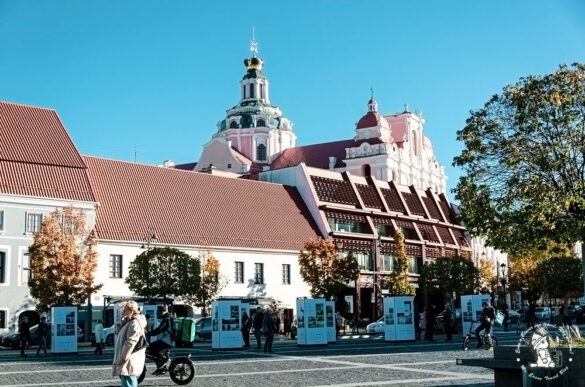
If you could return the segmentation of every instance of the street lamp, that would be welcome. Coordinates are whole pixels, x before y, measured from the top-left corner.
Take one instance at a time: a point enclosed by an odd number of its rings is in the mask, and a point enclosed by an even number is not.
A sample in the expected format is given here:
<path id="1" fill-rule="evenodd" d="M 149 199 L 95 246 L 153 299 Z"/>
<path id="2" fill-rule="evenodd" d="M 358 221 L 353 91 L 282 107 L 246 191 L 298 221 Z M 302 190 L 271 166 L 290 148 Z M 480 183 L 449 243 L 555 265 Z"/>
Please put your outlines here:
<path id="1" fill-rule="evenodd" d="M 145 249 L 148 251 L 149 251 L 151 242 L 153 242 L 157 241 L 157 237 L 155 233 L 149 230 L 146 235 L 144 241 L 146 243 L 141 245 L 141 249 Z"/>
<path id="2" fill-rule="evenodd" d="M 377 321 L 378 301 L 378 294 L 377 290 L 378 286 L 377 275 L 377 263 L 380 252 L 381 236 L 373 237 L 373 296 L 374 300 L 373 301 L 373 322 Z"/>
<path id="3" fill-rule="evenodd" d="M 502 281 L 501 279 L 502 286 L 502 290 L 504 298 L 504 303 L 508 304 L 507 303 L 506 294 L 506 284 L 505 271 L 506 265 L 505 263 L 501 263 L 500 266 L 502 274 Z"/>

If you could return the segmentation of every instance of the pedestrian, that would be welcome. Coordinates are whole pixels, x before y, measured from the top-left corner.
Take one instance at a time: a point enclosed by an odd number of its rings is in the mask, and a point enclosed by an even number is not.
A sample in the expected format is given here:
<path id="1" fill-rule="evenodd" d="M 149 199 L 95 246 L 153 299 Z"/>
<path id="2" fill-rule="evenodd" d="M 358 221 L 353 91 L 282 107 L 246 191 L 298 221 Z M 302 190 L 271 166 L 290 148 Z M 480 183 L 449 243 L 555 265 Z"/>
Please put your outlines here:
<path id="1" fill-rule="evenodd" d="M 533 329 L 536 317 L 535 314 L 536 310 L 536 306 L 534 303 L 530 303 L 528 309 L 526 319 L 527 326 L 531 326 Z"/>
<path id="2" fill-rule="evenodd" d="M 422 340 L 421 339 L 421 335 L 423 328 L 423 323 L 421 319 L 421 314 L 419 310 L 418 306 L 415 305 L 414 310 L 414 315 L 415 335 L 415 339 L 418 341 Z"/>
<path id="3" fill-rule="evenodd" d="M 425 310 L 425 327 L 426 325 L 425 334 L 425 341 L 434 342 L 434 337 L 433 339 L 434 331 L 434 327 L 436 323 L 436 317 L 434 312 L 434 308 L 431 304 Z"/>
<path id="4" fill-rule="evenodd" d="M 251 325 L 251 320 L 248 315 L 245 309 L 242 313 L 241 329 L 244 345 L 244 349 L 249 349 L 250 347 L 249 337 Z"/>
<path id="5" fill-rule="evenodd" d="M 255 315 L 253 321 L 254 333 L 256 338 L 257 344 L 257 349 L 261 349 L 262 347 L 262 330 L 264 318 L 264 314 L 261 307 L 257 307 Z"/>
<path id="6" fill-rule="evenodd" d="M 270 309 L 267 309 L 264 314 L 263 325 L 262 329 L 265 333 L 266 337 L 264 347 L 264 353 L 273 353 L 272 347 L 275 330 L 275 319 Z"/>
<path id="7" fill-rule="evenodd" d="M 25 348 L 29 345 L 31 341 L 31 337 L 28 323 L 28 319 L 25 317 L 23 317 L 19 325 L 20 341 L 20 357 L 25 357 Z"/>
<path id="8" fill-rule="evenodd" d="M 509 319 L 510 321 L 509 314 L 509 308 L 507 304 L 505 302 L 502 306 L 502 308 L 504 316 L 503 325 L 504 331 L 509 331 Z"/>
<path id="9" fill-rule="evenodd" d="M 145 335 L 145 331 L 146 321 L 145 316 L 141 315 L 138 305 L 135 301 L 129 301 L 121 304 L 122 315 L 120 331 L 118 333 L 114 350 L 113 371 L 112 375 L 120 378 L 122 387 L 138 387 L 137 377 L 143 372 L 145 364 L 145 347 L 135 351 L 136 345 L 141 341 L 140 338 Z"/>
<path id="10" fill-rule="evenodd" d="M 100 320 L 99 318 L 98 322 L 94 328 L 94 333 L 96 349 L 94 350 L 94 354 L 99 355 L 103 355 L 103 349 L 105 345 L 104 342 L 104 329 L 101 318 Z"/>
<path id="11" fill-rule="evenodd" d="M 450 304 L 446 303 L 444 308 L 443 315 L 443 326 L 446 337 L 446 342 L 450 342 L 452 341 L 452 337 L 454 325 L 453 315 Z"/>
<path id="12" fill-rule="evenodd" d="M 150 343 L 151 337 L 149 334 L 153 329 L 153 324 L 151 318 L 151 316 L 148 312 L 145 316 L 146 320 L 146 323 L 145 330 L 148 343 Z"/>
<path id="13" fill-rule="evenodd" d="M 343 323 L 341 322 L 343 321 L 341 316 L 340 313 L 341 312 L 336 312 L 335 319 L 336 337 L 336 339 L 339 339 L 341 327 Z"/>
<path id="14" fill-rule="evenodd" d="M 353 317 L 352 318 L 352 334 L 354 333 L 359 334 L 359 323 L 358 319 L 357 314 L 354 313 Z"/>
<path id="15" fill-rule="evenodd" d="M 280 331 L 281 320 L 279 315 L 277 313 L 274 317 L 275 321 L 275 334 L 280 334 L 281 330 Z"/>
<path id="16" fill-rule="evenodd" d="M 47 323 L 46 322 L 46 317 L 42 316 L 41 319 L 37 329 L 39 340 L 39 346 L 37 350 L 37 356 L 40 356 L 40 350 L 43 349 L 45 357 L 46 355 L 47 357 L 47 339 L 49 332 L 49 328 Z"/>

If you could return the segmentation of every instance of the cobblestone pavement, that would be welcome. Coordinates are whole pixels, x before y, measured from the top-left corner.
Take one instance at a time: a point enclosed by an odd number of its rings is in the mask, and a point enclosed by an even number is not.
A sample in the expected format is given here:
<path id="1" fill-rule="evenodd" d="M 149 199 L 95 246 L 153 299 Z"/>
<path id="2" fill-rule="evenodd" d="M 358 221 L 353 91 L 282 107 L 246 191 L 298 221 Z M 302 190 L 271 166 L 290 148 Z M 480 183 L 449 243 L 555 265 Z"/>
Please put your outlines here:
<path id="1" fill-rule="evenodd" d="M 492 351 L 479 350 L 461 351 L 461 338 L 452 343 L 445 343 L 440 336 L 437 342 L 386 343 L 382 336 L 356 336 L 342 336 L 337 343 L 324 347 L 298 347 L 295 341 L 283 339 L 275 340 L 273 354 L 266 354 L 259 350 L 239 351 L 213 351 L 209 342 L 196 343 L 194 348 L 176 350 L 182 354 L 190 353 L 195 364 L 196 376 L 192 385 L 217 386 L 335 386 L 339 387 L 400 385 L 411 386 L 445 386 L 449 385 L 485 387 L 493 385 L 493 371 L 481 368 L 456 366 L 455 358 L 469 358 L 492 357 Z M 94 356 L 92 347 L 80 347 L 78 355 L 56 355 L 38 358 L 31 349 L 25 359 L 18 358 L 18 351 L 0 351 L 0 386 L 116 386 L 120 383 L 111 376 L 112 347 L 108 347 L 103 357 Z M 149 374 L 155 369 L 153 363 L 148 363 L 149 375 L 141 385 L 146 386 L 170 386 L 174 385 L 168 376 L 154 377 Z M 517 335 L 511 332 L 497 332 L 501 345 L 517 343 Z"/>

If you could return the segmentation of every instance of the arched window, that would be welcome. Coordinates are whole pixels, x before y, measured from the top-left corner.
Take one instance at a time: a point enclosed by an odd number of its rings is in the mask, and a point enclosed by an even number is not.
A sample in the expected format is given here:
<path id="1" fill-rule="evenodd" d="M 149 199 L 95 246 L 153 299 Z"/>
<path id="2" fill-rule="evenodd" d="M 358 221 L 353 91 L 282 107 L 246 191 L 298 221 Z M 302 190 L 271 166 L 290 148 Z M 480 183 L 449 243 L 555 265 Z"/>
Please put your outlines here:
<path id="1" fill-rule="evenodd" d="M 245 85 L 242 85 L 242 99 L 245 99 L 246 97 L 245 92 L 246 90 Z"/>
<path id="2" fill-rule="evenodd" d="M 266 159 L 266 146 L 263 144 L 259 144 L 257 147 L 256 155 L 256 159 L 259 161 L 265 161 Z"/>
<path id="3" fill-rule="evenodd" d="M 258 85 L 260 86 L 260 98 L 262 98 L 263 100 L 264 96 L 264 88 L 263 84 Z"/>
<path id="4" fill-rule="evenodd" d="M 371 176 L 371 169 L 370 165 L 367 164 L 362 166 L 362 174 L 364 177 L 368 177 Z"/>
<path id="5" fill-rule="evenodd" d="M 255 98 L 254 88 L 254 84 L 250 84 L 249 87 L 249 98 Z"/>
<path id="6" fill-rule="evenodd" d="M 230 126 L 230 128 L 238 128 L 238 123 L 235 121 L 231 121 Z"/>
<path id="7" fill-rule="evenodd" d="M 258 119 L 256 123 L 256 127 L 265 127 L 266 125 L 264 120 L 262 119 Z"/>

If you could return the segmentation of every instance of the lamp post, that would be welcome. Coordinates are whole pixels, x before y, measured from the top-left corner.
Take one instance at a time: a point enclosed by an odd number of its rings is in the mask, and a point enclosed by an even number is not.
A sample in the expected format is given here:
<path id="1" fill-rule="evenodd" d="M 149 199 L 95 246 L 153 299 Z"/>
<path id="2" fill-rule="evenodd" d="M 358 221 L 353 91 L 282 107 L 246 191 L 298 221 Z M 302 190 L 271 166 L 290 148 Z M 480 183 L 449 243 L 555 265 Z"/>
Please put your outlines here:
<path id="1" fill-rule="evenodd" d="M 378 303 L 378 294 L 377 287 L 378 289 L 377 272 L 378 265 L 377 265 L 379 254 L 380 256 L 380 251 L 381 237 L 379 236 L 373 238 L 373 287 L 373 317 L 372 322 L 377 321 Z"/>
<path id="2" fill-rule="evenodd" d="M 501 281 L 502 285 L 502 291 L 504 299 L 504 303 L 508 304 L 507 303 L 506 294 L 506 282 L 505 271 L 506 265 L 505 263 L 501 263 L 500 265 L 502 277 Z"/>
<path id="3" fill-rule="evenodd" d="M 153 231 L 149 230 L 146 235 L 144 240 L 145 244 L 142 244 L 141 249 L 145 249 L 148 251 L 149 251 L 151 242 L 155 242 L 157 241 L 157 237 L 155 233 Z"/>

